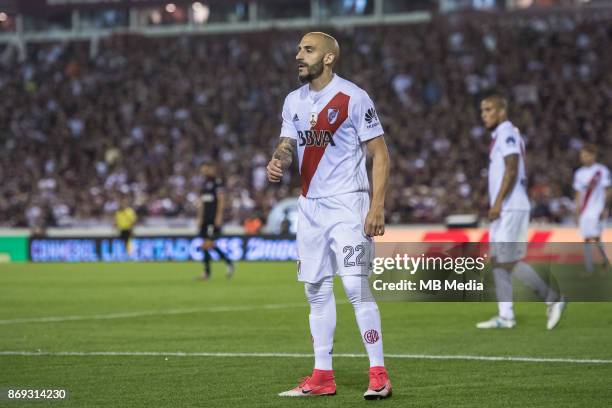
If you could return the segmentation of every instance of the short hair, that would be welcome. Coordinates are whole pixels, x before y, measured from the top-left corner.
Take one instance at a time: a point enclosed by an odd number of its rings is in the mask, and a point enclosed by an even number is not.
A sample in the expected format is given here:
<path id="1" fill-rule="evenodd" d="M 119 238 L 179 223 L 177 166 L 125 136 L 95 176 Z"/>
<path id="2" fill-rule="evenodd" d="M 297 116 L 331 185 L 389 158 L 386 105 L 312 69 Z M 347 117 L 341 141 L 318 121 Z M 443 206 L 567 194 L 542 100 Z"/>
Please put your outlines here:
<path id="1" fill-rule="evenodd" d="M 597 147 L 595 144 L 589 143 L 585 143 L 582 147 L 581 151 L 582 150 L 588 153 L 595 155 L 597 155 L 598 151 Z"/>
<path id="2" fill-rule="evenodd" d="M 508 108 L 508 102 L 506 98 L 502 95 L 498 93 L 493 93 L 486 96 L 481 100 L 484 101 L 489 101 L 493 102 L 496 106 L 497 107 L 503 110 L 507 110 Z"/>
<path id="3" fill-rule="evenodd" d="M 324 32 L 314 31 L 316 32 L 310 32 L 305 34 L 304 37 L 309 35 L 313 36 L 317 36 L 323 40 L 326 52 L 330 52 L 335 56 L 333 64 L 334 65 L 340 57 L 340 47 L 338 41 L 331 35 Z"/>

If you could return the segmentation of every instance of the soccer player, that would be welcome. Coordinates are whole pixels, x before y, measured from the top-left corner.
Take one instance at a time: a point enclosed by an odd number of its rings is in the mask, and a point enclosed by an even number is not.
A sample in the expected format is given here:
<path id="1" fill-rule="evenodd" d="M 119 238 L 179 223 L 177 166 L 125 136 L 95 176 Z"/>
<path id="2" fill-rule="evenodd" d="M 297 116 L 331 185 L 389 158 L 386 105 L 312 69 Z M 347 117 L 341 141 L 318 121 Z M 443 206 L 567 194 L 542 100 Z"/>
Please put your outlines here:
<path id="1" fill-rule="evenodd" d="M 372 237 L 384 234 L 384 202 L 389 170 L 389 159 L 381 125 L 372 101 L 364 90 L 334 73 L 333 68 L 340 55 L 339 45 L 332 36 L 319 32 L 311 32 L 304 36 L 298 46 L 296 58 L 299 80 L 304 85 L 289 94 L 284 101 L 280 141 L 267 167 L 269 182 L 279 182 L 293 159 L 293 153 L 297 150 L 302 188 L 298 203 L 297 247 L 298 253 L 298 280 L 304 282 L 306 296 L 310 305 L 309 320 L 315 358 L 313 373 L 294 388 L 278 395 L 295 396 L 333 395 L 336 391 L 332 362 L 333 341 L 336 322 L 336 309 L 333 291 L 333 275 L 341 276 L 345 292 L 354 309 L 361 336 L 369 358 L 369 386 L 364 395 L 364 399 L 379 399 L 391 396 L 391 384 L 384 364 L 380 314 L 369 287 L 368 279 Z M 366 169 L 366 149 L 373 158 L 373 195 L 370 203 L 368 175 Z"/>
<path id="2" fill-rule="evenodd" d="M 123 241 L 125 250 L 128 255 L 131 251 L 131 238 L 134 226 L 137 221 L 137 216 L 134 210 L 130 207 L 128 197 L 123 195 L 120 199 L 119 207 L 114 215 L 114 222 L 115 226 L 119 231 L 119 239 Z"/>
<path id="3" fill-rule="evenodd" d="M 200 169 L 203 179 L 203 183 L 197 209 L 197 224 L 199 227 L 199 236 L 204 239 L 202 245 L 204 270 L 199 279 L 204 280 L 209 280 L 211 273 L 211 268 L 210 263 L 211 259 L 210 250 L 216 251 L 220 258 L 224 260 L 227 266 L 226 276 L 230 279 L 234 272 L 234 265 L 230 258 L 216 246 L 215 241 L 220 233 L 223 219 L 223 215 L 225 204 L 225 197 L 223 189 L 223 181 L 217 174 L 216 164 L 212 163 L 203 163 Z"/>
<path id="4" fill-rule="evenodd" d="M 597 149 L 595 145 L 587 144 L 580 150 L 580 159 L 582 166 L 574 173 L 573 187 L 576 192 L 575 198 L 576 208 L 576 216 L 580 230 L 585 242 L 585 267 L 588 275 L 592 274 L 593 270 L 592 247 L 597 247 L 603 258 L 603 272 L 610 266 L 601 238 L 608 207 L 612 196 L 611 179 L 609 169 L 600 163 L 596 163 Z"/>
<path id="5" fill-rule="evenodd" d="M 530 265 L 522 261 L 526 253 L 526 247 L 530 208 L 527 192 L 527 183 L 525 159 L 525 144 L 517 128 L 508 120 L 506 99 L 499 95 L 492 95 L 481 100 L 481 118 L 492 137 L 489 152 L 488 184 L 490 204 L 489 218 L 491 222 L 489 232 L 493 273 L 498 301 L 498 316 L 477 324 L 477 328 L 485 329 L 498 328 L 513 328 L 516 324 L 512 300 L 512 274 L 529 286 L 547 303 L 547 329 L 553 329 L 560 319 L 566 303 L 562 297 L 549 287 Z"/>

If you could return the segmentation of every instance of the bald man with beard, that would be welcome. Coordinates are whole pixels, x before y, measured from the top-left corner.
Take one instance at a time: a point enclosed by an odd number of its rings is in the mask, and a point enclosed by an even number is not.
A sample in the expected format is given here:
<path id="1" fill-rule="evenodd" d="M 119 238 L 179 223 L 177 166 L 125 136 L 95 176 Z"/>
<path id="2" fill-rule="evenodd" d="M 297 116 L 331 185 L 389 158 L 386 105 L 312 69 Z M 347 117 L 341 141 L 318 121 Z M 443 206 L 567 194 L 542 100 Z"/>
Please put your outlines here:
<path id="1" fill-rule="evenodd" d="M 372 237 L 384 235 L 384 202 L 389 173 L 389 158 L 381 124 L 371 99 L 364 90 L 334 73 L 333 69 L 340 56 L 340 48 L 336 39 L 326 33 L 312 32 L 305 35 L 298 45 L 296 59 L 299 80 L 303 85 L 288 95 L 284 102 L 279 143 L 267 167 L 268 181 L 278 183 L 292 162 L 295 151 L 298 157 L 302 188 L 298 203 L 297 251 L 298 255 L 298 280 L 304 282 L 306 296 L 310 306 L 309 320 L 315 358 L 313 373 L 294 388 L 278 395 L 283 396 L 316 396 L 337 394 L 332 363 L 333 340 L 336 324 L 336 310 L 333 289 L 333 277 L 340 276 L 346 294 L 353 306 L 361 337 L 369 358 L 369 383 L 364 399 L 379 399 L 391 396 L 391 384 L 384 364 L 380 313 L 371 291 L 368 278 L 374 251 Z M 366 152 L 372 156 L 372 175 L 373 187 L 371 199 L 366 163 Z"/>

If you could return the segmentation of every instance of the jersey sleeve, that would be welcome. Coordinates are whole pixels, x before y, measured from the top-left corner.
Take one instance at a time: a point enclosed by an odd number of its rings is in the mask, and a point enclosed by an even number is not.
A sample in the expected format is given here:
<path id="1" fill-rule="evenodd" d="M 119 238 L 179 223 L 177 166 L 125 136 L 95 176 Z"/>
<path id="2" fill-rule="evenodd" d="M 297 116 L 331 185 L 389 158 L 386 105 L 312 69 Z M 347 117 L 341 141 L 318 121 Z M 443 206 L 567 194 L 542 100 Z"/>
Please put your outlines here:
<path id="1" fill-rule="evenodd" d="M 296 140 L 298 136 L 296 127 L 295 127 L 293 119 L 291 115 L 290 99 L 288 95 L 285 99 L 283 106 L 282 113 L 282 119 L 281 126 L 280 137 L 287 137 Z"/>
<path id="2" fill-rule="evenodd" d="M 502 130 L 498 136 L 499 140 L 497 143 L 501 151 L 503 157 L 505 157 L 514 154 L 521 154 L 520 145 L 520 140 L 518 135 L 509 127 Z"/>
<path id="3" fill-rule="evenodd" d="M 383 135 L 384 132 L 382 127 L 373 102 L 365 91 L 361 91 L 355 98 L 355 102 L 351 105 L 349 115 L 352 123 L 355 129 L 360 142 L 364 142 L 378 136 Z"/>

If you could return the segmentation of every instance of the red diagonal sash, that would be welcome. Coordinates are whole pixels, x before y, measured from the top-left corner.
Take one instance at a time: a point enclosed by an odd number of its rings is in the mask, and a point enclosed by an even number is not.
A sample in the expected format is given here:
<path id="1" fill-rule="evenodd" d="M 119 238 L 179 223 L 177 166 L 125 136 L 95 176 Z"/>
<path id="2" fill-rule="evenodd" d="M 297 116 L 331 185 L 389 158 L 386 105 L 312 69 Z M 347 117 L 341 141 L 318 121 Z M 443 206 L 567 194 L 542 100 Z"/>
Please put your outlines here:
<path id="1" fill-rule="evenodd" d="M 581 213 L 585 210 L 588 204 L 588 202 L 591 196 L 593 191 L 596 187 L 598 184 L 601 177 L 601 170 L 598 170 L 593 176 L 589 182 L 588 186 L 582 205 L 581 209 Z"/>
<path id="2" fill-rule="evenodd" d="M 331 132 L 332 137 L 348 116 L 348 109 L 350 97 L 342 92 L 338 92 L 318 114 L 317 123 L 311 130 L 323 131 L 324 130 Z M 325 152 L 327 145 L 320 146 L 306 146 L 304 150 L 302 162 L 300 170 L 302 185 L 302 195 L 306 196 L 308 192 L 311 181 Z M 337 117 L 333 124 L 329 124 L 328 117 L 328 109 L 338 109 Z"/>

